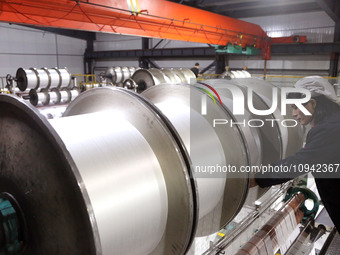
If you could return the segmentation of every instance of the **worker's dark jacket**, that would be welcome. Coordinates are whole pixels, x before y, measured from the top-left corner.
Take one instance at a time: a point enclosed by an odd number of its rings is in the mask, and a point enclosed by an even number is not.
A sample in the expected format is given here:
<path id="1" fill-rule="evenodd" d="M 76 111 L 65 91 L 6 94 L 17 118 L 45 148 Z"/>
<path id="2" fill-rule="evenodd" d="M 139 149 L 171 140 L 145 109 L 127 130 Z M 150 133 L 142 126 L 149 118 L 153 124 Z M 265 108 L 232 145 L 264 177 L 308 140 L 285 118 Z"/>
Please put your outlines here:
<path id="1" fill-rule="evenodd" d="M 287 158 L 272 165 L 273 166 L 278 166 L 282 165 L 302 168 L 301 164 L 308 164 L 309 168 L 314 166 L 314 172 L 311 171 L 315 179 L 318 190 L 322 201 L 337 229 L 340 230 L 340 165 L 340 113 L 326 117 L 321 123 L 316 125 L 308 132 L 305 147 L 300 150 L 294 155 Z M 304 173 L 291 173 L 260 173 L 256 174 L 255 178 L 260 187 L 265 187 L 285 182 Z M 333 166 L 333 173 L 323 173 L 316 172 L 320 164 L 322 164 L 321 170 L 325 169 L 328 170 Z M 334 171 L 337 167 L 337 172 Z M 328 178 L 322 178 L 326 176 Z"/>
<path id="2" fill-rule="evenodd" d="M 190 69 L 195 75 L 197 77 L 198 77 L 199 71 L 199 69 L 195 67 L 194 67 Z"/>

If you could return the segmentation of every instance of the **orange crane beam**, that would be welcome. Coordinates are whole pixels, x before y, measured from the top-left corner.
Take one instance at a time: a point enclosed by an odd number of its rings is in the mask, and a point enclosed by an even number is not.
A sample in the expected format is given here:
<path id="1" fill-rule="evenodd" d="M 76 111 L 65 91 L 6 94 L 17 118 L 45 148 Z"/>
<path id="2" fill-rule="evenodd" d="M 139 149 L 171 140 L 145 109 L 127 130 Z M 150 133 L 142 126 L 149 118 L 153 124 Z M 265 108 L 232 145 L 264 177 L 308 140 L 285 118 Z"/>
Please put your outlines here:
<path id="1" fill-rule="evenodd" d="M 204 43 L 219 45 L 226 45 L 230 43 L 234 45 L 240 45 L 243 47 L 252 46 L 263 50 L 266 60 L 270 57 L 270 39 L 260 26 L 250 23 L 179 4 L 163 0 L 86 0 L 82 1 L 78 0 L 0 0 L 0 20 L 5 22 L 74 29 L 81 30 L 122 34 L 176 40 Z"/>

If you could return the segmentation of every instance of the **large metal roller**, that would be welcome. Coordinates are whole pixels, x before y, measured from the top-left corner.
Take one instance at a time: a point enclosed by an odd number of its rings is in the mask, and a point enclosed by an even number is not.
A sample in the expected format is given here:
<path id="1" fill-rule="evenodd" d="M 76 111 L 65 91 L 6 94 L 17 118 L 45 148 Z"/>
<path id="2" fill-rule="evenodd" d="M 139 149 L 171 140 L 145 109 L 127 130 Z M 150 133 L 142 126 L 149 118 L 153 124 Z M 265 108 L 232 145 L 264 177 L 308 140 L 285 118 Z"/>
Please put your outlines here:
<path id="1" fill-rule="evenodd" d="M 38 92 L 34 89 L 29 90 L 29 95 L 28 97 L 31 104 L 35 106 L 42 106 L 68 103 L 74 100 L 79 94 L 80 93 L 78 89 L 69 90 L 68 88 L 64 88 L 61 90 L 55 88 L 50 91 L 46 90 L 48 89 L 43 89 Z"/>
<path id="2" fill-rule="evenodd" d="M 184 254 L 193 238 L 197 217 L 197 210 L 194 181 L 189 176 L 190 161 L 181 142 L 171 124 L 150 103 L 126 90 L 102 88 L 85 92 L 70 104 L 62 118 L 48 121 L 34 109 L 22 101 L 12 96 L 0 95 L 0 128 L 1 154 L 0 197 L 12 205 L 17 221 L 12 232 L 19 233 L 17 243 L 22 245 L 16 248 L 20 254 L 70 254 L 74 255 L 99 254 L 105 255 L 120 254 Z"/>
<path id="3" fill-rule="evenodd" d="M 181 137 L 186 147 L 189 152 L 192 163 L 192 173 L 196 180 L 199 200 L 199 219 L 197 235 L 201 236 L 210 234 L 215 232 L 224 226 L 237 214 L 244 204 L 248 190 L 248 173 L 226 173 L 215 174 L 203 173 L 208 167 L 218 165 L 222 167 L 229 165 L 234 166 L 238 168 L 243 165 L 248 165 L 248 160 L 245 146 L 245 142 L 238 127 L 219 126 L 215 128 L 211 125 L 214 118 L 231 120 L 232 116 L 220 106 L 216 106 L 211 99 L 207 101 L 208 107 L 208 112 L 205 116 L 200 113 L 201 105 L 201 98 L 204 93 L 199 89 L 191 86 L 169 85 L 155 86 L 143 92 L 143 95 L 156 105 L 169 119 L 174 126 Z M 203 171 L 198 172 L 199 168 Z"/>

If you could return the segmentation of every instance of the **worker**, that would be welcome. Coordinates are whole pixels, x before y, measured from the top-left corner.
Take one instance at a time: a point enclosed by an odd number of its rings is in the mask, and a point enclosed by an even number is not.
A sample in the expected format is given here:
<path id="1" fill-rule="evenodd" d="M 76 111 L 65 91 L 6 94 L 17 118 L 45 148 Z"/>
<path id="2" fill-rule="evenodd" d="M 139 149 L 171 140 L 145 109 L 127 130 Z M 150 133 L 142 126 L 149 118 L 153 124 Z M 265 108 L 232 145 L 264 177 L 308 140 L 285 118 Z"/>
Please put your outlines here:
<path id="1" fill-rule="evenodd" d="M 311 125 L 311 128 L 307 135 L 305 146 L 295 154 L 271 165 L 280 169 L 284 166 L 289 166 L 285 169 L 291 169 L 287 173 L 283 172 L 265 172 L 256 173 L 250 180 L 250 188 L 258 185 L 261 187 L 268 187 L 272 185 L 280 184 L 306 173 L 307 171 L 313 174 L 321 200 L 334 224 L 339 231 L 340 229 L 340 165 L 340 105 L 336 103 L 337 98 L 333 86 L 326 80 L 318 76 L 310 76 L 297 81 L 295 87 L 309 90 L 311 93 L 311 99 L 302 105 L 312 114 L 307 116 L 298 108 L 294 105 L 292 105 L 293 116 L 302 126 Z M 301 93 L 289 93 L 288 98 L 303 98 L 305 95 Z"/>
<path id="2" fill-rule="evenodd" d="M 196 62 L 194 67 L 190 69 L 195 75 L 197 78 L 199 75 L 199 67 L 200 67 L 198 62 Z"/>

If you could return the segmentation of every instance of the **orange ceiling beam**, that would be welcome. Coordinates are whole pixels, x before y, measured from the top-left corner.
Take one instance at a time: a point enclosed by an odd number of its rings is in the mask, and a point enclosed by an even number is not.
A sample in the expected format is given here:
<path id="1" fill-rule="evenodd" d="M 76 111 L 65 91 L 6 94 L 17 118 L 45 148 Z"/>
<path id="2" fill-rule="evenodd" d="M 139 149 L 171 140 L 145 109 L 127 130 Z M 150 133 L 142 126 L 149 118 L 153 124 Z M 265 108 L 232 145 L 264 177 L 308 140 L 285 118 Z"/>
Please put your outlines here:
<path id="1" fill-rule="evenodd" d="M 62 28 L 100 32 L 105 32 L 148 37 L 204 43 L 220 45 L 226 45 L 229 43 L 236 45 L 249 46 L 254 46 L 267 52 L 270 45 L 270 39 L 260 26 L 250 23 L 179 4 L 163 0 L 85 0 L 83 1 L 71 0 L 0 0 L 0 21 Z"/>
<path id="2" fill-rule="evenodd" d="M 209 12 L 163 0 L 97 0 L 82 1 L 60 0 L 39 1 L 35 0 L 2 0 L 0 16 L 1 21 L 20 23 L 43 26 L 49 26 L 82 30 L 107 32 L 178 40 L 223 45 L 228 43 L 247 45 L 255 45 L 261 48 L 261 41 L 267 37 L 266 33 L 257 25 L 215 14 Z M 140 12 L 134 12 L 128 5 L 128 1 L 133 2 L 138 2 Z"/>

